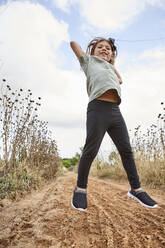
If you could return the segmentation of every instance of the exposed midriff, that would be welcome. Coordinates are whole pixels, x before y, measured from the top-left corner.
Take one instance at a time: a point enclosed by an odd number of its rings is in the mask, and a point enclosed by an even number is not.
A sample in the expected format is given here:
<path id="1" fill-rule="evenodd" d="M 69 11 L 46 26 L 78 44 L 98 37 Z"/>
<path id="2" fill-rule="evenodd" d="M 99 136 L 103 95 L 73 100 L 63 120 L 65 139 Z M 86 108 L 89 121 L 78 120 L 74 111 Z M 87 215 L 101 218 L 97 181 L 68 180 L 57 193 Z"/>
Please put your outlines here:
<path id="1" fill-rule="evenodd" d="M 115 89 L 111 89 L 109 90 L 108 90 L 105 92 L 99 97 L 97 99 L 106 101 L 118 103 L 119 101 L 119 97 L 116 90 Z"/>

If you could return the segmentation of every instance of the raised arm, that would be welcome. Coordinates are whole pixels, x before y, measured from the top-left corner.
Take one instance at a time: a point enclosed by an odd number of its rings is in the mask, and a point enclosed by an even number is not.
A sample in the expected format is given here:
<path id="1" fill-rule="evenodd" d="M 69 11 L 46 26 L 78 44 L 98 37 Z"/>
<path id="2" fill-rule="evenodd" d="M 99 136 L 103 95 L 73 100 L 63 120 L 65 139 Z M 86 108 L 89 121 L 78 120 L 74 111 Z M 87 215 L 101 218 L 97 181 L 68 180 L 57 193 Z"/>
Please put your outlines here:
<path id="1" fill-rule="evenodd" d="M 74 41 L 71 41 L 70 44 L 71 47 L 76 56 L 78 57 L 82 56 L 83 51 L 81 47 L 80 48 L 79 44 Z"/>

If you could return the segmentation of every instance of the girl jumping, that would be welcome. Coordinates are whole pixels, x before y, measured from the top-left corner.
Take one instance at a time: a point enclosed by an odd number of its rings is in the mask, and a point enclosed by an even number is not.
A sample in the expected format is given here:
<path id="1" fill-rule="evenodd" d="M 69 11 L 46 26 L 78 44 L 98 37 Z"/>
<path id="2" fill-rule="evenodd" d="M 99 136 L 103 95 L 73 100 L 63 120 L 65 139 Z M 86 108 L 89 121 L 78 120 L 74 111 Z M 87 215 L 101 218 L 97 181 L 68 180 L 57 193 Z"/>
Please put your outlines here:
<path id="1" fill-rule="evenodd" d="M 87 53 L 84 53 L 80 46 L 76 42 L 72 41 L 70 43 L 72 49 L 78 59 L 87 79 L 87 90 L 89 98 L 89 101 L 87 109 L 87 135 L 85 144 L 81 158 L 79 163 L 77 184 L 74 190 L 72 202 L 72 206 L 78 210 L 82 210 L 83 211 L 87 209 L 87 187 L 89 171 L 92 163 L 97 154 L 105 133 L 108 133 L 118 150 L 131 187 L 127 194 L 128 196 L 137 200 L 145 207 L 153 208 L 157 207 L 157 204 L 141 187 L 133 155 L 126 125 L 119 108 L 119 104 L 121 103 L 121 90 L 120 85 L 123 81 L 114 66 L 115 59 L 117 55 L 117 49 L 112 38 L 106 39 L 99 37 L 97 37 L 88 44 Z"/>

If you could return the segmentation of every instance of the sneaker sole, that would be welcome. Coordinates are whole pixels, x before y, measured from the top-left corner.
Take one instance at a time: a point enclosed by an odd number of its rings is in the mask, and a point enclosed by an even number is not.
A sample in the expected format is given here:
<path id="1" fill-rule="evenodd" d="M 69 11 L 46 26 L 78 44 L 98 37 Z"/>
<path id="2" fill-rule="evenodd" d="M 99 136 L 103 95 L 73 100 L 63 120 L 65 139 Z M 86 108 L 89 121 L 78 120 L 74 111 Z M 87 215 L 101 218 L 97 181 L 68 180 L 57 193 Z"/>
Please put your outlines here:
<path id="1" fill-rule="evenodd" d="M 138 201 L 142 206 L 150 208 L 155 208 L 159 205 L 155 204 L 154 206 L 150 206 L 145 204 L 136 197 L 129 192 L 128 191 L 127 196 L 133 199 Z"/>
<path id="2" fill-rule="evenodd" d="M 75 209 L 81 211 L 86 211 L 88 209 L 86 208 L 87 209 L 80 208 L 76 208 L 73 204 L 71 200 L 71 206 Z"/>

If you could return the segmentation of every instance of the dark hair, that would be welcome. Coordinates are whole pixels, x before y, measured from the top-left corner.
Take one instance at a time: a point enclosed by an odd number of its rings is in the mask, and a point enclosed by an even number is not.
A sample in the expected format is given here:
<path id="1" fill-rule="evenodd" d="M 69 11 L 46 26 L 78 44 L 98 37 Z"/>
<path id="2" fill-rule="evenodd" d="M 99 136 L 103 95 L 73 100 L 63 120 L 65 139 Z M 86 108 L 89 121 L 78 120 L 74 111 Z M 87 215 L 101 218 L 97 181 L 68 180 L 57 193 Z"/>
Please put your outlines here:
<path id="1" fill-rule="evenodd" d="M 106 39 L 102 37 L 97 37 L 95 38 L 91 41 L 90 42 L 87 47 L 86 53 L 92 55 L 94 54 L 94 52 L 96 45 L 102 41 L 107 41 L 111 47 L 114 58 L 116 58 L 117 54 L 117 48 L 114 44 L 115 40 L 111 38 Z M 111 59 L 109 62 L 110 63 L 112 63 Z"/>

